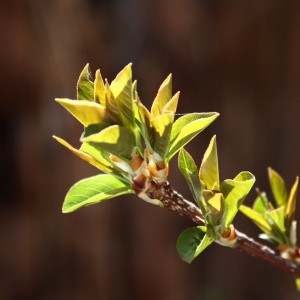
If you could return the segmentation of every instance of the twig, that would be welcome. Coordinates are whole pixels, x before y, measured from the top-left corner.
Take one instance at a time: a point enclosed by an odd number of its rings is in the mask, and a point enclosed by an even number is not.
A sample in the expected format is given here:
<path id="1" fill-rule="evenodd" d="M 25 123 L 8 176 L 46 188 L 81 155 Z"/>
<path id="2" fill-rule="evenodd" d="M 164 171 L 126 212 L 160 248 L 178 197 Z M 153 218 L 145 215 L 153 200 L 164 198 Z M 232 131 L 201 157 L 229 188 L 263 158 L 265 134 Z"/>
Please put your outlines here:
<path id="1" fill-rule="evenodd" d="M 183 196 L 173 190 L 168 182 L 158 186 L 155 182 L 152 182 L 147 192 L 148 197 L 152 199 L 159 199 L 163 204 L 164 208 L 184 216 L 188 218 L 198 225 L 203 225 L 205 224 L 202 212 L 198 207 L 189 201 L 183 198 Z M 300 267 L 295 263 L 281 257 L 272 249 L 256 241 L 245 234 L 236 230 L 237 237 L 237 241 L 234 248 L 259 258 L 289 273 L 296 278 L 300 277 Z"/>

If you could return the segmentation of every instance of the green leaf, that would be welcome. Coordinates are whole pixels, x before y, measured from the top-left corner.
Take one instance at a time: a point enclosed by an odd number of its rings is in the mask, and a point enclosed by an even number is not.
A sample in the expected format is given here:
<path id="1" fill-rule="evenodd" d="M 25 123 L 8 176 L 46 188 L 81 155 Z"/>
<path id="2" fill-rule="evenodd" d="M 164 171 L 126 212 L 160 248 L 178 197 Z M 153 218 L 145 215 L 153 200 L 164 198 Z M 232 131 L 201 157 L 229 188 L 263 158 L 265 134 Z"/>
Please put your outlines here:
<path id="1" fill-rule="evenodd" d="M 286 224 L 288 229 L 289 229 L 293 220 L 295 212 L 297 195 L 298 185 L 299 179 L 300 178 L 296 177 L 296 180 L 290 192 L 286 208 L 286 213 L 285 211 L 286 219 Z"/>
<path id="2" fill-rule="evenodd" d="M 284 206 L 282 206 L 273 210 L 269 210 L 265 213 L 265 217 L 269 219 L 271 221 L 268 223 L 274 224 L 277 226 L 281 233 L 285 233 L 286 230 L 284 222 L 285 210 Z"/>
<path id="3" fill-rule="evenodd" d="M 182 173 L 186 180 L 188 184 L 192 194 L 195 200 L 201 208 L 202 210 L 202 203 L 201 205 L 202 198 L 201 187 L 198 175 L 198 170 L 196 165 L 193 159 L 189 153 L 184 149 L 182 148 L 179 153 L 178 160 L 178 166 L 181 173 Z"/>
<path id="4" fill-rule="evenodd" d="M 212 197 L 207 200 L 207 208 L 209 211 L 211 217 L 206 219 L 210 226 L 217 226 L 221 224 L 221 219 L 223 215 L 224 211 L 224 206 L 225 206 L 223 194 L 221 193 L 215 193 Z"/>
<path id="5" fill-rule="evenodd" d="M 122 195 L 127 194 L 134 193 L 131 187 L 129 182 L 120 177 L 115 175 L 103 174 L 91 177 L 81 180 L 71 187 L 66 196 L 63 205 L 62 209 L 63 213 L 69 213 L 75 211 L 81 207 L 101 202 L 108 199 Z"/>
<path id="6" fill-rule="evenodd" d="M 222 192 L 225 199 L 225 209 L 224 214 L 222 220 L 222 227 L 226 228 L 231 224 L 243 201 L 247 195 L 250 191 L 255 181 L 255 177 L 249 172 L 240 172 L 234 179 L 230 179 L 223 181 L 221 185 L 220 190 Z"/>
<path id="7" fill-rule="evenodd" d="M 170 100 L 172 96 L 172 74 L 170 74 L 164 81 L 161 85 L 158 92 L 156 97 L 154 101 L 151 109 L 151 113 L 152 117 L 155 117 L 161 115 L 165 106 Z"/>
<path id="8" fill-rule="evenodd" d="M 78 80 L 77 87 L 77 99 L 80 100 L 85 100 L 94 101 L 94 84 L 91 80 L 91 76 L 89 66 L 89 64 L 87 64 L 82 71 Z"/>
<path id="9" fill-rule="evenodd" d="M 173 117 L 176 112 L 179 98 L 180 92 L 177 92 L 171 99 L 164 107 L 163 110 L 163 114 L 166 113 L 173 113 Z M 174 121 L 173 119 L 172 123 Z"/>
<path id="10" fill-rule="evenodd" d="M 265 192 L 259 192 L 259 194 L 254 202 L 253 207 L 254 210 L 261 214 L 264 214 L 269 208 L 269 202 Z"/>
<path id="11" fill-rule="evenodd" d="M 105 86 L 99 69 L 98 71 L 97 69 L 94 84 L 94 98 L 95 102 L 99 103 L 104 107 L 106 107 L 106 95 Z"/>
<path id="12" fill-rule="evenodd" d="M 264 232 L 268 235 L 272 232 L 272 229 L 268 222 L 267 222 L 263 216 L 263 215 L 256 211 L 251 208 L 244 205 L 241 205 L 239 209 L 240 209 L 241 212 L 249 218 Z"/>
<path id="13" fill-rule="evenodd" d="M 87 137 L 82 139 L 83 142 L 92 143 L 96 143 L 98 146 L 106 151 L 124 159 L 130 160 L 133 149 L 135 145 L 135 136 L 133 132 L 126 128 L 122 127 L 118 125 L 113 125 L 108 127 L 100 132 Z"/>
<path id="14" fill-rule="evenodd" d="M 296 246 L 297 242 L 297 221 L 293 220 L 290 227 L 290 231 L 289 236 L 290 242 L 292 246 Z"/>
<path id="15" fill-rule="evenodd" d="M 98 103 L 85 100 L 80 101 L 67 99 L 61 98 L 63 99 L 54 99 L 59 103 L 68 111 L 80 122 L 86 127 L 92 124 L 105 123 L 111 123 L 112 121 L 111 115 L 109 113 L 106 108 L 99 104 Z"/>
<path id="16" fill-rule="evenodd" d="M 173 119 L 173 115 L 174 114 L 171 113 L 167 114 L 160 115 L 150 120 L 153 126 L 154 134 L 154 143 L 153 147 L 156 152 L 159 153 L 162 158 L 164 158 L 169 146 L 169 142 L 172 126 Z"/>
<path id="17" fill-rule="evenodd" d="M 128 64 L 116 77 L 110 85 L 110 89 L 113 95 L 116 102 L 123 125 L 128 128 L 132 130 L 134 129 L 134 119 L 133 104 L 132 81 L 132 70 L 131 68 L 132 64 Z"/>
<path id="18" fill-rule="evenodd" d="M 205 184 L 207 188 L 207 189 L 218 190 L 220 186 L 219 179 L 218 157 L 217 153 L 216 136 L 214 136 L 211 140 L 209 145 L 204 155 L 200 169 L 199 174 L 200 178 Z"/>
<path id="19" fill-rule="evenodd" d="M 190 263 L 206 248 L 215 240 L 212 238 L 207 236 L 205 232 L 204 232 L 198 227 L 193 227 L 185 230 L 180 234 L 178 238 L 176 247 L 179 254 L 182 260 L 188 263 Z"/>
<path id="20" fill-rule="evenodd" d="M 85 161 L 86 161 L 97 168 L 106 173 L 114 173 L 113 166 L 108 164 L 107 163 L 102 157 L 100 159 L 101 154 L 99 151 L 95 151 L 95 154 L 90 151 L 86 151 L 82 146 L 80 150 L 79 150 L 75 148 L 65 141 L 59 137 L 53 136 L 54 140 L 55 139 L 61 144 L 71 151 L 71 152 Z"/>
<path id="21" fill-rule="evenodd" d="M 170 144 L 169 151 L 167 155 L 166 160 L 168 161 L 183 147 L 197 135 L 215 120 L 219 115 L 218 113 L 191 113 L 193 114 L 188 114 L 181 117 L 175 121 L 172 127 L 170 138 Z"/>
<path id="22" fill-rule="evenodd" d="M 113 94 L 111 90 L 108 82 L 106 78 L 105 81 L 106 99 L 106 108 L 110 113 L 115 121 L 116 124 L 121 125 L 122 123 L 120 119 L 120 115 L 118 106 Z"/>
<path id="23" fill-rule="evenodd" d="M 300 278 L 296 278 L 295 281 L 296 287 L 298 292 L 300 292 Z"/>
<path id="24" fill-rule="evenodd" d="M 268 174 L 271 188 L 273 195 L 278 207 L 282 206 L 283 205 L 285 206 L 287 203 L 288 197 L 286 185 L 283 179 L 276 171 L 269 167 L 268 170 Z"/>

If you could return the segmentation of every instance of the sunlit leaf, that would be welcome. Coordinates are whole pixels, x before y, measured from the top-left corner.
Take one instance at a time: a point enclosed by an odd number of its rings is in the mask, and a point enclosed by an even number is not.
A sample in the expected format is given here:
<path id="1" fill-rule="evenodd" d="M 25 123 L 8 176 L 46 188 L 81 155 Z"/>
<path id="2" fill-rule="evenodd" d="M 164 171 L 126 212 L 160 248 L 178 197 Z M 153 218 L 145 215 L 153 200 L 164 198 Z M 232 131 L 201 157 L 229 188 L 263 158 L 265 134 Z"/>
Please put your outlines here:
<path id="1" fill-rule="evenodd" d="M 271 219 L 271 224 L 276 224 L 281 233 L 284 233 L 286 230 L 284 222 L 285 210 L 284 206 L 282 206 L 273 210 L 269 210 L 265 213 L 265 217 L 269 219 Z"/>
<path id="2" fill-rule="evenodd" d="M 219 190 L 220 183 L 219 182 L 219 175 L 218 160 L 217 149 L 216 140 L 216 136 L 214 136 L 211 140 L 209 145 L 204 155 L 200 169 L 199 174 L 200 178 L 205 184 L 207 188 L 208 189 L 212 189 Z"/>
<path id="3" fill-rule="evenodd" d="M 177 92 L 171 99 L 164 107 L 163 109 L 163 113 L 171 113 L 175 114 L 176 112 L 179 98 L 180 92 Z"/>
<path id="4" fill-rule="evenodd" d="M 294 217 L 296 205 L 297 194 L 299 178 L 297 177 L 295 182 L 290 192 L 286 208 L 286 213 L 285 211 L 286 218 L 286 222 L 287 228 L 290 228 L 290 225 Z"/>
<path id="5" fill-rule="evenodd" d="M 94 97 L 95 101 L 99 103 L 103 106 L 106 107 L 106 97 L 105 86 L 99 69 L 98 71 L 97 69 L 94 84 Z"/>
<path id="6" fill-rule="evenodd" d="M 220 185 L 220 190 L 223 194 L 225 199 L 225 211 L 222 220 L 222 226 L 227 227 L 231 224 L 237 212 L 243 201 L 247 195 L 250 191 L 255 181 L 255 177 L 249 172 L 241 172 L 233 179 L 228 179 L 222 182 L 221 187 Z"/>
<path id="7" fill-rule="evenodd" d="M 265 192 L 259 192 L 259 194 L 254 202 L 253 207 L 254 210 L 261 214 L 264 214 L 269 207 L 269 202 Z"/>
<path id="8" fill-rule="evenodd" d="M 85 100 L 94 101 L 94 84 L 91 80 L 91 76 L 89 66 L 89 64 L 87 64 L 82 71 L 78 80 L 77 87 L 77 99 L 80 100 Z"/>
<path id="9" fill-rule="evenodd" d="M 135 145 L 135 136 L 133 132 L 126 128 L 117 125 L 113 125 L 108 127 L 100 132 L 82 139 L 83 142 L 91 143 L 95 143 L 101 148 L 119 157 L 130 160 L 133 149 Z"/>
<path id="10" fill-rule="evenodd" d="M 184 149 L 182 148 L 179 153 L 178 160 L 178 165 L 179 169 L 185 178 L 187 182 L 195 200 L 201 208 L 202 195 L 201 192 L 201 187 L 198 175 L 198 170 L 196 165 L 193 159 L 189 153 Z"/>
<path id="11" fill-rule="evenodd" d="M 66 99 L 62 98 L 63 99 L 54 99 L 59 103 L 68 111 L 80 122 L 86 127 L 92 124 L 103 123 L 108 123 L 112 122 L 112 118 L 108 111 L 102 105 L 95 102 L 84 100 L 79 101 L 75 100 Z"/>
<path id="12" fill-rule="evenodd" d="M 297 243 L 297 221 L 295 220 L 293 220 L 291 224 L 290 229 L 289 238 L 292 246 L 295 246 Z"/>
<path id="13" fill-rule="evenodd" d="M 78 182 L 74 185 L 70 189 L 67 194 L 64 201 L 62 211 L 65 213 L 73 212 L 74 211 L 81 207 L 101 202 L 108 199 L 122 195 L 127 194 L 133 193 L 132 189 L 129 182 L 119 176 L 106 174 L 99 175 L 84 179 Z"/>
<path id="14" fill-rule="evenodd" d="M 86 161 L 97 168 L 104 172 L 109 173 L 113 173 L 114 171 L 112 167 L 107 165 L 102 159 L 103 158 L 99 159 L 101 154 L 96 152 L 97 153 L 97 157 L 94 157 L 87 152 L 83 151 L 85 150 L 83 149 L 78 150 L 62 139 L 58 137 L 54 136 L 53 136 L 57 141 L 71 151 L 71 152 L 85 161 Z"/>
<path id="15" fill-rule="evenodd" d="M 223 216 L 224 210 L 224 198 L 222 193 L 215 193 L 212 197 L 207 200 L 207 208 L 209 211 L 212 218 L 211 223 L 210 225 L 215 226 L 220 225 L 222 216 Z"/>
<path id="16" fill-rule="evenodd" d="M 112 82 L 110 86 L 110 89 L 113 95 L 119 111 L 120 117 L 124 126 L 132 130 L 133 130 L 134 126 L 133 98 L 132 89 L 132 70 L 131 68 L 132 64 L 128 64 L 116 77 Z"/>
<path id="17" fill-rule="evenodd" d="M 180 234 L 178 238 L 176 247 L 179 254 L 183 261 L 190 263 L 206 248 L 215 240 L 211 237 L 208 237 L 206 233 L 202 231 L 199 227 L 193 227 L 185 230 Z"/>
<path id="18" fill-rule="evenodd" d="M 215 120 L 219 115 L 218 113 L 193 113 L 182 116 L 173 123 L 170 139 L 170 144 L 169 151 L 167 157 L 166 156 L 167 161 L 171 159 L 176 153 L 190 141 L 203 130 Z"/>
<path id="19" fill-rule="evenodd" d="M 152 105 L 151 111 L 151 115 L 154 117 L 158 116 L 163 113 L 163 110 L 165 106 L 170 100 L 172 96 L 172 75 L 170 74 L 164 81 L 161 85 L 158 92 L 156 97 Z"/>
<path id="20" fill-rule="evenodd" d="M 282 206 L 283 204 L 284 206 L 287 204 L 288 196 L 286 185 L 283 179 L 276 171 L 269 167 L 268 169 L 268 173 L 270 184 L 274 198 L 276 202 L 278 207 Z"/>
<path id="21" fill-rule="evenodd" d="M 265 219 L 262 214 L 259 213 L 251 208 L 244 205 L 241 205 L 239 209 L 240 209 L 240 211 L 254 222 L 261 230 L 267 234 L 270 234 L 272 230 L 271 226 L 269 224 Z"/>
<path id="22" fill-rule="evenodd" d="M 105 82 L 106 98 L 106 108 L 110 113 L 114 119 L 117 124 L 121 125 L 122 123 L 120 118 L 119 109 L 117 103 L 111 90 L 108 82 L 106 78 Z"/>

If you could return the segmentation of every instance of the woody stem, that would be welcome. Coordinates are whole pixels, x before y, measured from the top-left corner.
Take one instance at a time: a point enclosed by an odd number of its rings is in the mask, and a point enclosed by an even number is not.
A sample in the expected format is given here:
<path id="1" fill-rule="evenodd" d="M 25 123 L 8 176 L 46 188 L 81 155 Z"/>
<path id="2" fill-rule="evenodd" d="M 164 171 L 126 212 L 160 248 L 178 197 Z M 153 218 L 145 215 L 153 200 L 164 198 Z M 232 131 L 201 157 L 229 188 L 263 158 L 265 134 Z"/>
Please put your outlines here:
<path id="1" fill-rule="evenodd" d="M 189 201 L 183 198 L 183 196 L 173 190 L 169 183 L 167 182 L 163 184 L 159 185 L 152 181 L 149 188 L 146 193 L 150 199 L 155 199 L 159 200 L 163 203 L 163 207 L 171 211 L 175 212 L 188 218 L 195 223 L 199 225 L 205 225 L 204 218 L 201 210 L 195 205 Z M 296 278 L 300 276 L 300 267 L 294 262 L 284 259 L 272 249 L 256 241 L 245 234 L 236 230 L 237 240 L 233 248 L 259 258 L 289 273 Z"/>

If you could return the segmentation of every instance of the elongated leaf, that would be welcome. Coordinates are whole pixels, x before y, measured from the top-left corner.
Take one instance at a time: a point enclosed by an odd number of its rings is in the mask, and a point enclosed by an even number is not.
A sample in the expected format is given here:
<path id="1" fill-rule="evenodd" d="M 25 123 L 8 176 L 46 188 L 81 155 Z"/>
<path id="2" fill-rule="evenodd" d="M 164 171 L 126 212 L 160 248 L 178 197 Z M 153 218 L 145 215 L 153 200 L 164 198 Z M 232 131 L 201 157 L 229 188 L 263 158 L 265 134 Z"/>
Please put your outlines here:
<path id="1" fill-rule="evenodd" d="M 135 136 L 133 132 L 126 128 L 117 125 L 113 125 L 95 134 L 82 139 L 83 142 L 91 143 L 95 143 L 101 148 L 119 157 L 130 160 L 133 149 L 135 145 Z"/>
<path id="2" fill-rule="evenodd" d="M 213 226 L 217 226 L 221 224 L 221 220 L 224 213 L 224 206 L 225 206 L 224 202 L 224 198 L 222 193 L 215 193 L 212 197 L 207 200 L 207 209 L 209 212 L 211 216 L 212 217 L 207 219 L 209 225 Z"/>
<path id="3" fill-rule="evenodd" d="M 95 102 L 99 103 L 104 107 L 106 107 L 106 95 L 105 86 L 99 69 L 98 71 L 97 69 L 94 84 L 94 98 Z"/>
<path id="4" fill-rule="evenodd" d="M 163 114 L 168 113 L 173 113 L 173 116 L 176 112 L 178 103 L 180 92 L 177 92 L 171 99 L 164 107 L 163 110 Z M 174 121 L 173 119 L 172 123 Z"/>
<path id="5" fill-rule="evenodd" d="M 180 234 L 178 238 L 176 247 L 179 254 L 183 261 L 190 263 L 206 248 L 215 240 L 212 238 L 207 236 L 205 232 L 204 232 L 198 227 L 193 227 L 185 230 Z"/>
<path id="6" fill-rule="evenodd" d="M 114 172 L 113 168 L 105 163 L 102 158 L 100 160 L 100 153 L 97 153 L 97 157 L 94 157 L 87 152 L 82 149 L 78 150 L 62 139 L 58 137 L 54 136 L 52 137 L 55 139 L 61 144 L 71 151 L 71 152 L 85 161 L 86 161 L 100 170 L 106 173 L 112 173 Z"/>
<path id="7" fill-rule="evenodd" d="M 201 205 L 202 199 L 201 187 L 198 175 L 198 170 L 196 165 L 193 159 L 189 153 L 184 149 L 181 149 L 179 153 L 178 160 L 178 166 L 181 173 L 182 173 L 186 180 L 188 184 L 192 194 L 195 200 L 201 208 L 202 210 L 202 203 Z"/>
<path id="8" fill-rule="evenodd" d="M 63 213 L 69 213 L 75 211 L 81 207 L 101 202 L 108 199 L 121 195 L 133 193 L 130 183 L 118 176 L 114 175 L 104 174 L 91 177 L 81 180 L 71 187 L 66 196 L 63 205 L 62 209 Z"/>
<path id="9" fill-rule="evenodd" d="M 222 226 L 227 227 L 231 224 L 243 201 L 247 195 L 250 191 L 255 181 L 255 177 L 249 172 L 240 172 L 234 179 L 230 179 L 223 181 L 220 187 L 220 191 L 222 192 L 225 199 L 225 209 L 224 214 L 222 220 Z"/>
<path id="10" fill-rule="evenodd" d="M 278 207 L 282 206 L 282 205 L 286 206 L 288 198 L 288 195 L 286 185 L 283 179 L 282 178 L 276 171 L 269 167 L 268 169 L 268 173 L 270 184 L 274 198 L 276 202 Z"/>
<path id="11" fill-rule="evenodd" d="M 298 186 L 299 178 L 297 177 L 295 182 L 290 192 L 288 201 L 287 203 L 285 215 L 286 215 L 286 224 L 288 229 L 289 229 L 293 220 L 295 212 L 297 195 Z"/>
<path id="12" fill-rule="evenodd" d="M 131 68 L 132 64 L 128 64 L 116 77 L 110 85 L 110 89 L 113 95 L 117 105 L 121 119 L 122 119 L 122 124 L 133 131 L 134 125 L 133 99 L 132 86 L 132 72 Z"/>
<path id="13" fill-rule="evenodd" d="M 170 74 L 164 81 L 161 85 L 158 92 L 156 97 L 154 101 L 151 109 L 151 113 L 152 117 L 156 117 L 163 113 L 163 110 L 165 106 L 170 100 L 172 96 L 172 74 Z"/>
<path id="14" fill-rule="evenodd" d="M 174 122 L 171 133 L 170 138 L 170 145 L 168 154 L 166 158 L 167 161 L 171 159 L 176 153 L 190 141 L 203 130 L 215 120 L 219 115 L 218 113 L 192 113 L 181 117 Z"/>
<path id="15" fill-rule="evenodd" d="M 91 76 L 89 66 L 89 64 L 87 64 L 84 68 L 80 75 L 77 85 L 77 99 L 80 100 L 85 100 L 94 101 L 94 84 L 91 80 Z"/>
<path id="16" fill-rule="evenodd" d="M 216 140 L 216 136 L 214 136 L 211 140 L 209 145 L 204 155 L 200 169 L 199 174 L 200 178 L 205 184 L 208 190 L 209 189 L 219 190 L 220 183 L 219 182 L 219 175 L 218 160 L 217 149 Z"/>
<path id="17" fill-rule="evenodd" d="M 79 101 L 75 100 L 65 99 L 54 99 L 59 103 L 68 111 L 80 122 L 86 127 L 92 124 L 105 123 L 111 123 L 112 121 L 111 115 L 109 113 L 103 106 L 95 102 L 84 100 Z"/>
<path id="18" fill-rule="evenodd" d="M 262 214 L 259 213 L 251 208 L 244 205 L 241 205 L 239 209 L 240 209 L 241 212 L 249 218 L 264 232 L 268 235 L 272 232 L 272 229 L 268 222 L 265 219 Z"/>
<path id="19" fill-rule="evenodd" d="M 253 207 L 254 210 L 261 214 L 264 214 L 269 207 L 269 202 L 265 192 L 259 192 L 259 194 L 254 202 Z"/>
<path id="20" fill-rule="evenodd" d="M 117 103 L 111 90 L 108 82 L 106 78 L 105 82 L 106 100 L 106 108 L 110 113 L 113 117 L 116 123 L 120 125 L 122 124 Z"/>
<path id="21" fill-rule="evenodd" d="M 270 224 L 271 223 L 276 224 L 281 233 L 285 233 L 286 230 L 285 225 L 284 219 L 285 215 L 285 208 L 286 207 L 282 206 L 278 208 L 273 210 L 270 210 L 265 213 L 265 217 L 271 220 Z"/>

